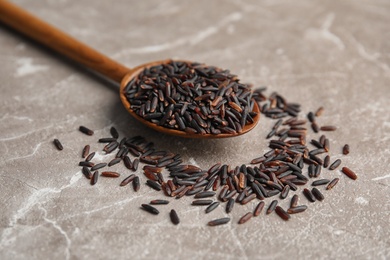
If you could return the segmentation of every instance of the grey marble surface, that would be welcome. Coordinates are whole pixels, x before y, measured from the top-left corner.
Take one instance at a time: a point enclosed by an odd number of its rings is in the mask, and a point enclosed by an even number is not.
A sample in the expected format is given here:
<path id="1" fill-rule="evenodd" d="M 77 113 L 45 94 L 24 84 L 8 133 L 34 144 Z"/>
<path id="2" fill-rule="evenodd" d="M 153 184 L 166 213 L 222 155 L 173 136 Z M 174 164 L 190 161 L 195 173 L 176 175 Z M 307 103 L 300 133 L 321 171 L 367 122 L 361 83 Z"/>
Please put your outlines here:
<path id="1" fill-rule="evenodd" d="M 390 259 L 390 173 L 389 169 L 390 147 L 390 15 L 390 1 L 303 1 L 123 1 L 18 0 L 13 2 L 116 60 L 130 67 L 150 61 L 168 58 L 195 60 L 229 69 L 254 86 L 268 86 L 267 94 L 276 91 L 303 106 L 301 117 L 323 105 L 326 111 L 319 119 L 320 124 L 335 124 L 339 130 L 327 134 L 331 141 L 331 159 L 339 158 L 359 175 L 358 180 L 352 181 L 337 171 L 322 171 L 327 178 L 340 177 L 340 183 L 330 192 L 326 192 L 324 201 L 311 204 L 306 212 L 292 217 L 290 221 L 284 222 L 274 214 L 260 216 L 243 225 L 237 225 L 238 218 L 254 208 L 254 204 L 236 205 L 228 225 L 211 228 L 205 224 L 211 219 L 227 215 L 222 207 L 205 216 L 203 208 L 190 206 L 191 198 L 173 199 L 156 217 L 139 209 L 140 204 L 165 196 L 143 185 L 137 194 L 130 188 L 120 188 L 118 180 L 102 179 L 93 187 L 81 174 L 78 164 L 82 147 L 89 143 L 93 150 L 100 151 L 102 147 L 96 142 L 98 138 L 108 136 L 110 127 L 116 126 L 122 136 L 143 135 L 159 148 L 181 154 L 184 160 L 206 169 L 216 162 L 240 165 L 268 151 L 265 136 L 274 122 L 264 117 L 252 132 L 237 138 L 211 141 L 187 140 L 159 134 L 141 125 L 129 116 L 120 103 L 116 85 L 104 81 L 0 25 L 0 209 L 0 259 L 251 259 Z M 173 226 L 167 217 L 171 208 L 176 208 L 181 218 L 181 225 Z M 82 124 L 95 130 L 94 137 L 83 135 L 77 129 Z M 54 138 L 60 139 L 64 146 L 64 151 L 57 151 L 51 142 Z M 351 153 L 347 156 L 341 155 L 341 146 L 350 143 Z M 112 157 L 99 152 L 94 161 L 107 161 Z M 115 170 L 128 174 L 124 166 L 118 165 Z M 287 208 L 288 199 L 279 203 Z M 142 182 L 146 180 L 138 169 Z M 301 203 L 309 203 L 301 196 Z"/>

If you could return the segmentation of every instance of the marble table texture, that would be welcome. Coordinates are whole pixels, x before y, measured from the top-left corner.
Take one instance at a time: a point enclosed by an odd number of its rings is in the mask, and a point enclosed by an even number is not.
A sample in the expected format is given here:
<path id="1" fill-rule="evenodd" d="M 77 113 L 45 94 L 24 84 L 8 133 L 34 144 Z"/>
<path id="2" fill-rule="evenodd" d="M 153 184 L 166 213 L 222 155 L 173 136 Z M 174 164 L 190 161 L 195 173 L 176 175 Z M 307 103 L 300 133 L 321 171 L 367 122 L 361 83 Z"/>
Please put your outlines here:
<path id="1" fill-rule="evenodd" d="M 91 186 L 81 173 L 79 165 L 81 149 L 88 143 L 98 154 L 94 161 L 108 161 L 112 156 L 103 153 L 96 139 L 108 136 L 110 127 L 115 125 L 122 136 L 143 135 L 159 148 L 181 154 L 184 161 L 206 169 L 217 162 L 241 165 L 266 152 L 268 142 L 265 137 L 275 121 L 262 117 L 260 123 L 252 132 L 236 138 L 219 140 L 189 140 L 160 134 L 143 126 L 132 118 L 120 104 L 117 86 L 66 60 L 1 25 L 0 30 L 0 187 L 0 259 L 390 259 L 390 105 L 390 2 L 385 0 L 327 1 L 298 0 L 294 1 L 204 1 L 152 1 L 34 0 L 14 0 L 13 2 L 114 59 L 130 67 L 154 60 L 172 58 L 199 61 L 229 69 L 245 82 L 268 87 L 267 95 L 275 91 L 302 105 L 301 117 L 323 105 L 325 112 L 318 120 L 319 124 L 337 125 L 337 131 L 326 133 L 330 140 L 332 159 L 339 158 L 359 175 L 356 181 L 347 178 L 339 171 L 322 171 L 325 178 L 339 177 L 341 182 L 331 191 L 324 191 L 325 201 L 310 203 L 301 195 L 300 202 L 310 206 L 306 212 L 292 217 L 287 223 L 274 214 L 259 216 L 242 225 L 236 224 L 240 216 L 253 209 L 254 203 L 243 206 L 237 205 L 229 216 L 233 219 L 228 225 L 213 228 L 206 225 L 209 220 L 227 215 L 222 206 L 208 215 L 204 214 L 204 208 L 190 206 L 191 198 L 171 199 L 169 206 L 161 206 L 159 216 L 153 216 L 139 209 L 141 204 L 165 196 L 144 185 L 145 179 L 141 170 L 137 171 L 143 185 L 137 194 L 130 187 L 120 188 L 118 179 L 100 179 L 96 186 Z M 174 226 L 167 215 L 172 207 L 180 214 L 181 224 Z M 94 136 L 86 136 L 77 130 L 82 124 L 96 131 Z M 56 151 L 52 142 L 54 138 L 61 139 L 64 151 Z M 349 156 L 342 155 L 341 148 L 346 142 L 352 147 Z M 130 172 L 121 164 L 115 168 L 126 175 Z M 286 208 L 289 203 L 287 198 L 279 203 Z M 312 138 L 319 138 L 310 131 Z"/>

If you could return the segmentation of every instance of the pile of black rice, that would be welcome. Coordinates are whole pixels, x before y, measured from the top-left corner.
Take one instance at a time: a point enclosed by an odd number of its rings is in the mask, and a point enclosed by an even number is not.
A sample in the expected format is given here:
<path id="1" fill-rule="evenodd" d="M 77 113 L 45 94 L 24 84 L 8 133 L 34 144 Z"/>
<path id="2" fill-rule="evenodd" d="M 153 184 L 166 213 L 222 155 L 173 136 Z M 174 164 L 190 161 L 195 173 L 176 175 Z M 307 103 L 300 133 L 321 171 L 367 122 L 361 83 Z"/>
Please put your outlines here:
<path id="1" fill-rule="evenodd" d="M 231 74 L 230 71 L 198 63 L 180 62 L 171 61 L 169 63 L 151 67 L 144 70 L 127 84 L 123 91 L 130 104 L 129 109 L 144 120 L 163 127 L 193 134 L 210 134 L 217 135 L 223 133 L 231 134 L 240 133 L 245 125 L 253 123 L 256 113 L 252 111 L 255 103 L 252 94 L 250 85 L 240 83 L 236 75 Z"/>
<path id="2" fill-rule="evenodd" d="M 88 144 L 82 150 L 82 161 L 78 163 L 82 168 L 82 172 L 92 185 L 97 184 L 100 177 L 111 178 L 118 178 L 124 175 L 110 169 L 116 164 L 123 163 L 130 172 L 118 184 L 123 187 L 131 184 L 136 193 L 144 182 L 149 187 L 165 195 L 166 199 L 158 198 L 139 206 L 145 211 L 155 215 L 159 214 L 158 205 L 169 204 L 171 198 L 179 199 L 185 196 L 193 196 L 192 206 L 205 206 L 205 215 L 222 205 L 228 215 L 233 209 L 234 205 L 253 203 L 253 211 L 245 213 L 237 222 L 241 224 L 261 214 L 266 205 L 265 214 L 275 213 L 283 220 L 289 220 L 291 215 L 306 211 L 308 204 L 324 200 L 324 192 L 333 188 L 338 182 L 340 178 L 328 178 L 329 172 L 340 168 L 341 159 L 332 159 L 330 152 L 330 141 L 325 132 L 337 130 L 333 125 L 319 125 L 318 119 L 324 111 L 322 107 L 300 118 L 301 104 L 287 102 L 285 98 L 275 92 L 267 97 L 265 93 L 266 88 L 260 88 L 252 91 L 249 85 L 239 83 L 238 79 L 228 71 L 195 63 L 172 62 L 168 64 L 150 68 L 143 71 L 137 79 L 132 81 L 125 90 L 133 109 L 138 115 L 159 125 L 192 133 L 213 134 L 240 132 L 245 125 L 252 123 L 255 115 L 252 111 L 255 101 L 259 105 L 261 113 L 275 122 L 266 137 L 269 141 L 269 151 L 239 166 L 235 166 L 218 162 L 206 169 L 183 162 L 181 156 L 168 151 L 158 150 L 153 143 L 140 136 L 118 138 L 119 134 L 115 127 L 110 128 L 110 137 L 101 138 L 97 141 L 104 144 L 103 151 L 108 154 L 115 153 L 115 158 L 107 162 L 93 163 L 95 151 L 91 152 Z M 208 221 L 209 227 L 229 223 L 230 216 Z M 353 180 L 357 179 L 356 174 L 347 167 L 342 167 L 340 171 Z M 178 225 L 180 221 L 178 213 L 172 208 L 169 215 L 172 223 Z M 277 202 L 285 199 L 294 191 L 288 208 L 282 208 Z M 81 125 L 79 129 L 83 134 L 94 135 L 93 131 Z M 346 156 L 349 152 L 349 144 L 337 148 Z M 59 140 L 55 138 L 54 143 L 59 150 L 64 149 Z M 299 204 L 299 193 L 305 196 L 305 203 Z"/>

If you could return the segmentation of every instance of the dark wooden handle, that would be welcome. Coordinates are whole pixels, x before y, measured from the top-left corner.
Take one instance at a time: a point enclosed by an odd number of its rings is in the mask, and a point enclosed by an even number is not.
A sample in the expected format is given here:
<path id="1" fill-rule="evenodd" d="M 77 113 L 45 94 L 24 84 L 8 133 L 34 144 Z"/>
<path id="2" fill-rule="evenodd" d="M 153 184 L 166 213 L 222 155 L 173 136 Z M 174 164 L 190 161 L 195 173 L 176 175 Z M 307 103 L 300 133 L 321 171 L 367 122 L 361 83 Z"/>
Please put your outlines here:
<path id="1" fill-rule="evenodd" d="M 94 70 L 111 79 L 119 83 L 130 70 L 124 66 L 80 42 L 56 28 L 39 19 L 31 14 L 12 4 L 7 1 L 0 0 L 0 21 L 14 29 L 41 43 L 63 55 L 89 68 Z"/>

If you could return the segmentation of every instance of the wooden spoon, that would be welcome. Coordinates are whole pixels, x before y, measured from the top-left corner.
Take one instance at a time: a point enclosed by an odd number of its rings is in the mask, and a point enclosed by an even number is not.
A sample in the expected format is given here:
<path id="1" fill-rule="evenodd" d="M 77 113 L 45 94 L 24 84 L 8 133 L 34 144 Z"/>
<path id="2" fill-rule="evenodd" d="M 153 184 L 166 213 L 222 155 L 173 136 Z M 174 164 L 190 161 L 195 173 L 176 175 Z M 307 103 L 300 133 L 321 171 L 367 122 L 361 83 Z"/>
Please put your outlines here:
<path id="1" fill-rule="evenodd" d="M 115 81 L 120 84 L 120 98 L 127 111 L 136 119 L 151 128 L 163 133 L 189 138 L 224 138 L 237 136 L 248 132 L 256 126 L 260 118 L 260 113 L 258 105 L 255 101 L 253 111 L 257 113 L 252 124 L 246 124 L 240 133 L 222 133 L 217 135 L 213 134 L 194 134 L 168 128 L 158 125 L 146 120 L 139 116 L 130 108 L 130 104 L 125 95 L 124 90 L 125 86 L 143 70 L 150 67 L 163 64 L 167 64 L 171 60 L 156 61 L 147 63 L 130 69 L 100 53 L 54 27 L 48 24 L 29 13 L 14 5 L 4 0 L 0 0 L 0 21 L 12 28 L 67 57 Z"/>

